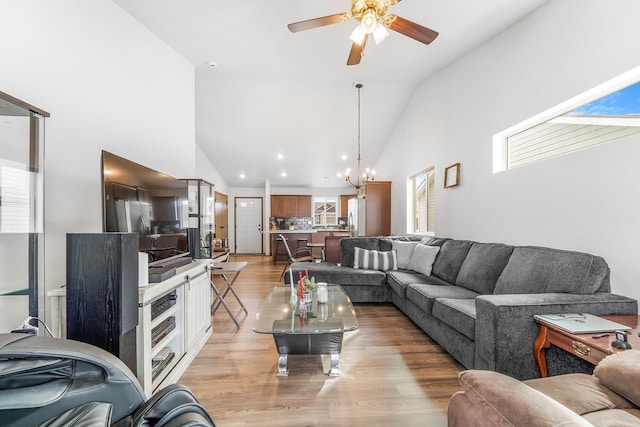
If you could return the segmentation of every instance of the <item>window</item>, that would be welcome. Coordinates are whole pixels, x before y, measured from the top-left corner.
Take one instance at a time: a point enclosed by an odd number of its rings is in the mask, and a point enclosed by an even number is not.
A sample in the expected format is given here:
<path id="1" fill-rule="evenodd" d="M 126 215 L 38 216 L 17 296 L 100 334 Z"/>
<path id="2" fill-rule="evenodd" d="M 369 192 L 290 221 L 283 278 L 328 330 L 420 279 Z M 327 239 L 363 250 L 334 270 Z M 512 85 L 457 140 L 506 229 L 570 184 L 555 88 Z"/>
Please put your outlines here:
<path id="1" fill-rule="evenodd" d="M 8 166 L 0 165 L 0 198 L 1 202 L 0 211 L 0 233 L 29 233 L 30 227 L 32 204 L 30 197 L 32 193 L 30 186 L 30 172 Z"/>
<path id="2" fill-rule="evenodd" d="M 337 225 L 337 198 L 314 198 L 314 225 Z"/>
<path id="3" fill-rule="evenodd" d="M 434 232 L 435 203 L 435 178 L 434 167 L 430 167 L 410 176 L 407 183 L 407 210 L 408 214 L 407 223 L 407 233 L 425 234 Z"/>
<path id="4" fill-rule="evenodd" d="M 631 71 L 509 129 L 494 137 L 494 173 L 522 166 L 618 139 L 640 132 L 640 67 Z"/>

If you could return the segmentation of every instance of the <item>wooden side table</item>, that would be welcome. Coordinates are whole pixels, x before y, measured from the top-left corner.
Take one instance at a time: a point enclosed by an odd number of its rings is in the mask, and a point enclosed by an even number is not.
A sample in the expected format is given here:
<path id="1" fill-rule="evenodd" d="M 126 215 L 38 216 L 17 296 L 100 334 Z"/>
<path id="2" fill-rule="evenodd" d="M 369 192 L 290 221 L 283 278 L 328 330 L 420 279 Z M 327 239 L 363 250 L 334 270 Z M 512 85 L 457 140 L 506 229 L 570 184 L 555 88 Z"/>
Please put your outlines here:
<path id="1" fill-rule="evenodd" d="M 611 343 L 615 338 L 615 333 L 611 331 L 607 337 L 593 338 L 598 335 L 593 333 L 583 334 L 573 334 L 555 327 L 540 320 L 536 319 L 536 323 L 540 324 L 540 332 L 534 343 L 534 355 L 542 377 L 548 377 L 546 357 L 547 349 L 554 345 L 596 366 L 604 357 L 623 350 L 611 347 Z M 640 338 L 637 333 L 640 329 L 639 316 L 635 315 L 602 315 L 601 317 L 633 328 L 627 336 L 629 342 L 634 349 L 640 349 Z"/>

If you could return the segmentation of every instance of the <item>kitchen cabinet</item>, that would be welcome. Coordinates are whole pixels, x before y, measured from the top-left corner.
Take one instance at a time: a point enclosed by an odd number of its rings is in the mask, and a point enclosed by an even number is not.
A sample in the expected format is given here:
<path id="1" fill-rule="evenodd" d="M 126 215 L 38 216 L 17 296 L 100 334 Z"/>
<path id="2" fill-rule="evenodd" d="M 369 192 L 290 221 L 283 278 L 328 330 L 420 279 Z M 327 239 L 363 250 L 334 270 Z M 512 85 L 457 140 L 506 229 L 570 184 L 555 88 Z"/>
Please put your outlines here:
<path id="1" fill-rule="evenodd" d="M 340 217 L 345 218 L 349 217 L 348 216 L 348 200 L 349 200 L 356 197 L 356 196 L 355 192 L 354 194 L 350 194 L 342 195 L 340 197 L 341 202 L 340 203 Z"/>
<path id="2" fill-rule="evenodd" d="M 311 200 L 311 195 L 271 195 L 271 217 L 280 218 L 303 217 L 312 217 Z"/>
<path id="3" fill-rule="evenodd" d="M 311 196 L 306 196 L 297 196 L 297 217 L 312 217 L 312 203 Z"/>
<path id="4" fill-rule="evenodd" d="M 366 214 L 365 233 L 366 236 L 388 236 L 391 232 L 391 181 L 370 181 L 366 187 L 366 207 L 365 216 Z"/>
<path id="5" fill-rule="evenodd" d="M 285 217 L 285 211 L 284 200 L 285 202 L 284 196 L 272 195 L 271 198 L 271 217 L 277 218 L 281 218 Z"/>
<path id="6" fill-rule="evenodd" d="M 298 215 L 297 200 L 298 202 L 297 196 L 284 196 L 284 211 L 285 217 L 297 217 Z"/>

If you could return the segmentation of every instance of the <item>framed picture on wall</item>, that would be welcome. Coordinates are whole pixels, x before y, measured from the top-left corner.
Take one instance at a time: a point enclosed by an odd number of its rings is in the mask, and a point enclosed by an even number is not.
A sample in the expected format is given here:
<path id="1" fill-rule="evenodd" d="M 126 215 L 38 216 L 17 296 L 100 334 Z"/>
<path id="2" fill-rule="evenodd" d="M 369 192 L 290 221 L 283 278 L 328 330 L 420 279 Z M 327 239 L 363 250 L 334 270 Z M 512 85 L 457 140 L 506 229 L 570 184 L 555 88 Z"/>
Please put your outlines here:
<path id="1" fill-rule="evenodd" d="M 456 163 L 445 168 L 444 181 L 444 188 L 448 188 L 460 185 L 459 184 L 460 174 L 460 163 Z"/>

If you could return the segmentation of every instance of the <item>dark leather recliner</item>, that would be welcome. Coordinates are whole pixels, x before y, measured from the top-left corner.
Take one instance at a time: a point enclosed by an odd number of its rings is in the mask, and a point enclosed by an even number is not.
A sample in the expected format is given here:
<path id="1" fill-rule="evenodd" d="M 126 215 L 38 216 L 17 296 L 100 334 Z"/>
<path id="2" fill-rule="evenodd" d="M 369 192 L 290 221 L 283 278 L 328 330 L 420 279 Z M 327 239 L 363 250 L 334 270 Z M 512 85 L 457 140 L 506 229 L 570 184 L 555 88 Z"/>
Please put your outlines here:
<path id="1" fill-rule="evenodd" d="M 147 401 L 144 391 L 131 371 L 115 356 L 99 348 L 82 342 L 23 334 L 0 334 L 0 426 L 45 426 L 52 427 L 72 425 L 137 426 L 152 427 L 194 426 L 215 427 L 213 420 L 188 389 L 180 385 L 173 385 L 161 390 Z"/>

